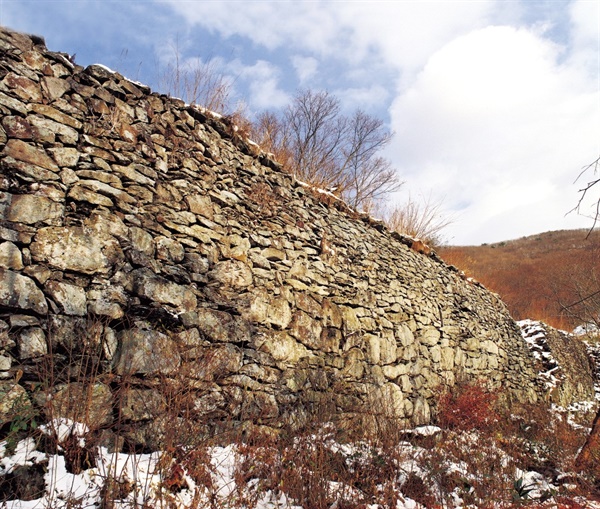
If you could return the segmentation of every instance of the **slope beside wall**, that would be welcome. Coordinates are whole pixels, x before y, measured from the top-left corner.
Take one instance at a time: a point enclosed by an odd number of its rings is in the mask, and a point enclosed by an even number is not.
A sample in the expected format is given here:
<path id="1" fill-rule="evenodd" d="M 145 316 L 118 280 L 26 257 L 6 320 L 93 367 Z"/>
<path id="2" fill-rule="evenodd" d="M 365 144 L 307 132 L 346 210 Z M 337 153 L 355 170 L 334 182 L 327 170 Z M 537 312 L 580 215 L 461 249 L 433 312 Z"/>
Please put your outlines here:
<path id="1" fill-rule="evenodd" d="M 17 402 L 49 416 L 64 415 L 106 428 L 118 418 L 136 428 L 127 439 L 151 448 L 156 420 L 167 402 L 163 389 L 175 380 L 186 381 L 187 416 L 211 425 L 247 421 L 273 426 L 302 417 L 304 408 L 327 401 L 341 417 L 380 412 L 413 424 L 430 422 L 436 391 L 461 379 L 481 379 L 521 400 L 534 400 L 542 395 L 535 362 L 501 300 L 481 286 L 468 282 L 439 259 L 412 251 L 404 238 L 295 181 L 256 146 L 239 136 L 230 123 L 198 108 L 156 93 L 100 66 L 75 66 L 62 54 L 50 52 L 39 39 L 5 30 L 0 33 L 2 64 L 0 68 L 0 331 L 1 421 L 13 419 Z"/>

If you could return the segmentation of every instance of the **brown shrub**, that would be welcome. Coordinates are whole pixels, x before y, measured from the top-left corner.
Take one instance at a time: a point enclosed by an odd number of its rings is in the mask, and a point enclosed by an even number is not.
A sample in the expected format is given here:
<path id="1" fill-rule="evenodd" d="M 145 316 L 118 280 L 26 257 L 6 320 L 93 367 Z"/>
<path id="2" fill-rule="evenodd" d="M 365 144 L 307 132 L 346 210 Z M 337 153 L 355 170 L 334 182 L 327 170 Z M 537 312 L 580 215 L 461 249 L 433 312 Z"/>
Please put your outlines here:
<path id="1" fill-rule="evenodd" d="M 452 391 L 446 391 L 440 395 L 438 403 L 438 422 L 441 427 L 447 429 L 470 430 L 476 429 L 483 430 L 488 428 L 499 420 L 499 415 L 495 407 L 498 396 L 485 388 L 482 382 L 472 384 L 461 383 L 456 385 Z"/>

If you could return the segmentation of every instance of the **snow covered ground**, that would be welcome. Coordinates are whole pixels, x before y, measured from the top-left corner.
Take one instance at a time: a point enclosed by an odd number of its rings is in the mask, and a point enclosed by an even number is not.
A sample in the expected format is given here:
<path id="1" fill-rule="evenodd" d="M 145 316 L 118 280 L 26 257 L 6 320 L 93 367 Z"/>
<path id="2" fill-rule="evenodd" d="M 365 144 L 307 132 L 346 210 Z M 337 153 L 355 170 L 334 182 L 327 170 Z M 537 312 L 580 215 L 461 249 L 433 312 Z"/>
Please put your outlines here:
<path id="1" fill-rule="evenodd" d="M 239 466 L 248 460 L 241 446 L 210 447 L 207 451 L 210 464 L 206 466 L 211 478 L 201 485 L 185 469 L 175 465 L 164 453 L 130 455 L 121 453 L 110 453 L 104 446 L 96 449 L 95 467 L 84 470 L 76 474 L 68 471 L 62 446 L 52 455 L 40 452 L 34 438 L 20 440 L 9 455 L 7 442 L 0 443 L 0 475 L 6 476 L 23 466 L 43 465 L 46 490 L 42 496 L 33 500 L 6 500 L 0 503 L 1 509 L 42 509 L 103 508 L 122 509 L 167 507 L 171 509 L 212 508 L 235 509 L 249 507 L 260 509 L 314 509 L 300 506 L 280 489 L 259 489 L 260 481 L 249 474 L 240 486 Z M 424 482 L 433 483 L 435 477 L 427 460 L 428 449 L 402 441 L 397 446 L 395 468 L 397 479 L 396 485 L 403 485 L 409 477 L 417 476 Z M 512 470 L 516 496 L 522 496 L 523 500 L 548 499 L 541 507 L 567 507 L 556 502 L 551 494 L 558 492 L 559 488 L 537 471 Z M 41 433 L 54 437 L 60 445 L 72 440 L 84 447 L 87 429 L 82 424 L 61 420 L 45 426 Z M 372 446 L 364 442 L 352 444 L 339 444 L 328 435 L 313 437 L 326 444 L 331 451 L 355 462 L 373 453 Z M 328 483 L 331 493 L 344 493 L 344 498 L 330 504 L 331 509 L 348 507 L 354 491 L 358 502 L 361 495 L 355 487 L 345 486 L 331 479 Z M 445 470 L 463 477 L 468 484 L 471 474 L 465 462 L 446 460 Z M 417 509 L 427 507 L 398 492 L 395 496 L 395 509 Z M 454 490 L 439 507 L 457 508 L 478 506 L 465 504 L 459 490 Z M 481 446 L 477 433 L 464 434 L 456 446 L 475 450 Z M 410 430 L 406 435 L 434 437 L 443 432 L 434 425 Z M 359 507 L 367 509 L 377 509 L 391 506 L 375 500 Z M 600 508 L 600 503 L 578 499 L 579 507 Z M 501 462 L 509 468 L 513 460 L 504 456 Z M 509 507 L 505 504 L 494 507 Z"/>

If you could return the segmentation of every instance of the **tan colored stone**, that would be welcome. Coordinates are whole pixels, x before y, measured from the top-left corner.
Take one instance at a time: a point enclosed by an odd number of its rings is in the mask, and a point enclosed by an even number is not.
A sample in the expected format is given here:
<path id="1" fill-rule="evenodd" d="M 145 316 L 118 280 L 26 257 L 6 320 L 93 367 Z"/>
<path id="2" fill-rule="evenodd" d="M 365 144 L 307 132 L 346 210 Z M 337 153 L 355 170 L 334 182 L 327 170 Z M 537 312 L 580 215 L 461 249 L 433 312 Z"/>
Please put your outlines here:
<path id="1" fill-rule="evenodd" d="M 245 288 L 251 285 L 253 281 L 252 272 L 250 268 L 244 263 L 237 260 L 226 260 L 228 261 L 219 262 L 214 266 L 213 270 L 209 272 L 209 278 L 216 283 L 235 289 Z"/>
<path id="2" fill-rule="evenodd" d="M 289 329 L 289 333 L 299 341 L 310 348 L 317 349 L 320 347 L 321 336 L 322 330 L 322 326 L 319 321 L 315 320 L 303 311 L 298 310 L 293 314 Z"/>
<path id="3" fill-rule="evenodd" d="M 115 164 L 111 166 L 114 171 L 132 181 L 142 185 L 146 185 L 154 187 L 156 184 L 155 180 L 146 176 L 142 173 L 136 169 L 136 166 L 132 164 L 128 166 L 122 166 Z"/>
<path id="4" fill-rule="evenodd" d="M 87 228 L 77 227 L 47 227 L 39 229 L 30 248 L 33 259 L 37 262 L 43 262 L 62 270 L 69 270 L 86 274 L 105 273 L 111 270 L 114 265 L 124 258 L 119 244 L 114 237 Z"/>
<path id="5" fill-rule="evenodd" d="M 30 163 L 53 172 L 58 172 L 59 168 L 50 156 L 47 155 L 43 150 L 36 147 L 21 140 L 15 139 L 9 139 L 3 151 L 3 154 L 11 157 L 18 161 Z"/>
<path id="6" fill-rule="evenodd" d="M 43 76 L 41 79 L 42 90 L 43 90 L 46 97 L 52 101 L 61 97 L 68 91 L 71 87 L 68 81 L 59 78 L 47 76 Z"/>
<path id="7" fill-rule="evenodd" d="M 387 417 L 398 418 L 404 417 L 404 394 L 398 385 L 389 381 L 382 386 L 377 386 L 373 387 L 368 395 L 370 408 L 375 415 L 383 415 Z"/>
<path id="8" fill-rule="evenodd" d="M 46 283 L 45 288 L 56 303 L 60 306 L 64 313 L 68 315 L 85 316 L 87 312 L 86 294 L 84 289 L 78 286 L 59 281 L 50 280 Z"/>
<path id="9" fill-rule="evenodd" d="M 19 116 L 5 116 L 2 120 L 2 125 L 8 137 L 26 140 L 32 139 L 33 135 L 33 129 L 30 123 L 25 119 Z"/>
<path id="10" fill-rule="evenodd" d="M 437 345 L 441 337 L 439 330 L 431 326 L 427 326 L 422 328 L 422 329 L 418 335 L 418 339 L 421 344 L 429 346 Z"/>
<path id="11" fill-rule="evenodd" d="M 118 215 L 105 211 L 93 212 L 85 221 L 83 225 L 100 233 L 100 235 L 108 236 L 112 236 L 122 241 L 129 240 L 129 229 Z"/>
<path id="12" fill-rule="evenodd" d="M 401 344 L 405 347 L 413 344 L 415 341 L 414 335 L 406 323 L 402 323 L 396 327 L 395 332 L 396 336 Z"/>
<path id="13" fill-rule="evenodd" d="M 323 314 L 323 309 L 319 303 L 312 297 L 308 294 L 304 292 L 296 292 L 295 297 L 296 306 L 300 309 L 304 311 L 313 317 L 321 317 Z"/>
<path id="14" fill-rule="evenodd" d="M 341 328 L 343 321 L 343 317 L 341 312 L 338 306 L 329 299 L 323 299 L 322 305 L 322 309 L 324 324 L 330 326 L 337 328 Z"/>
<path id="15" fill-rule="evenodd" d="M 397 379 L 399 377 L 408 373 L 408 367 L 404 364 L 395 364 L 393 365 L 386 365 L 382 367 L 383 372 L 386 378 L 393 380 Z"/>
<path id="16" fill-rule="evenodd" d="M 345 330 L 350 332 L 357 331 L 361 329 L 361 323 L 358 317 L 355 309 L 347 306 L 340 306 L 340 310 L 343 318 L 343 325 Z"/>
<path id="17" fill-rule="evenodd" d="M 28 106 L 14 98 L 9 96 L 2 92 L 0 92 L 0 105 L 6 106 L 8 108 L 14 111 L 24 115 L 28 112 Z"/>
<path id="18" fill-rule="evenodd" d="M 14 195 L 0 192 L 0 217 L 8 221 L 27 224 L 32 224 L 40 222 L 51 222 L 60 218 L 64 215 L 64 206 L 60 203 L 58 203 L 45 197 L 27 194 L 21 195 Z"/>
<path id="19" fill-rule="evenodd" d="M 33 327 L 24 330 L 20 333 L 18 341 L 19 349 L 19 357 L 21 361 L 29 359 L 33 359 L 41 357 L 48 353 L 48 348 L 44 331 L 38 327 Z"/>
<path id="20" fill-rule="evenodd" d="M 201 216 L 205 217 L 210 220 L 213 220 L 214 215 L 214 211 L 213 206 L 211 200 L 209 196 L 199 195 L 188 195 L 185 199 L 188 204 L 190 211 Z"/>
<path id="21" fill-rule="evenodd" d="M 79 130 L 82 128 L 82 124 L 79 120 L 75 119 L 70 116 L 51 106 L 46 105 L 42 104 L 32 104 L 31 108 L 34 112 L 39 113 L 59 123 L 64 124 L 75 129 Z"/>
<path id="22" fill-rule="evenodd" d="M 431 410 L 427 401 L 423 398 L 417 398 L 413 405 L 413 412 L 412 421 L 416 425 L 423 425 L 431 423 Z"/>
<path id="23" fill-rule="evenodd" d="M 300 359 L 311 355 L 308 349 L 301 343 L 297 341 L 284 331 L 265 331 L 260 342 L 256 345 L 261 352 L 265 352 L 271 355 L 275 361 L 291 364 L 296 364 Z"/>
<path id="24" fill-rule="evenodd" d="M 9 72 L 5 77 L 3 81 L 6 85 L 14 90 L 14 91 L 22 100 L 30 102 L 41 102 L 42 98 L 41 88 L 39 84 L 23 76 L 19 76 L 13 72 Z"/>
<path id="25" fill-rule="evenodd" d="M 229 344 L 214 346 L 203 349 L 201 356 L 189 363 L 187 367 L 191 377 L 207 381 L 213 381 L 218 380 L 233 373 L 238 373 L 242 366 L 243 356 L 238 348 Z"/>
<path id="26" fill-rule="evenodd" d="M 20 385 L 11 381 L 0 381 L 0 426 L 10 422 L 17 418 L 23 418 L 27 419 L 28 416 L 32 416 L 33 408 L 31 402 L 25 389 Z"/>
<path id="27" fill-rule="evenodd" d="M 48 149 L 51 154 L 59 167 L 75 167 L 79 161 L 80 155 L 79 151 L 75 148 L 71 147 L 56 147 Z"/>
<path id="28" fill-rule="evenodd" d="M 108 197 L 93 191 L 78 184 L 71 188 L 68 194 L 68 197 L 74 200 L 87 202 L 96 205 L 107 207 L 114 207 L 114 202 Z"/>
<path id="29" fill-rule="evenodd" d="M 121 392 L 119 400 L 119 409 L 121 417 L 132 422 L 154 419 L 162 415 L 166 412 L 167 408 L 166 402 L 163 396 L 156 389 L 143 389 L 130 387 Z"/>
<path id="30" fill-rule="evenodd" d="M 29 116 L 28 119 L 33 128 L 39 131 L 45 130 L 59 137 L 62 142 L 68 144 L 72 145 L 76 144 L 79 138 L 79 133 L 71 127 L 47 118 L 35 116 Z"/>
<path id="31" fill-rule="evenodd" d="M 16 245 L 11 242 L 2 242 L 0 245 L 0 267 L 8 269 L 19 270 L 24 269 L 21 252 Z"/>
<path id="32" fill-rule="evenodd" d="M 55 387 L 51 397 L 46 403 L 48 417 L 56 419 L 61 417 L 85 424 L 91 429 L 97 429 L 112 423 L 113 419 L 113 397 L 110 388 L 103 383 L 84 384 L 79 381 L 67 384 L 60 384 Z"/>
<path id="33" fill-rule="evenodd" d="M 156 249 L 156 257 L 160 260 L 176 263 L 180 262 L 184 259 L 185 251 L 181 243 L 173 239 L 164 236 L 160 236 L 155 239 Z"/>

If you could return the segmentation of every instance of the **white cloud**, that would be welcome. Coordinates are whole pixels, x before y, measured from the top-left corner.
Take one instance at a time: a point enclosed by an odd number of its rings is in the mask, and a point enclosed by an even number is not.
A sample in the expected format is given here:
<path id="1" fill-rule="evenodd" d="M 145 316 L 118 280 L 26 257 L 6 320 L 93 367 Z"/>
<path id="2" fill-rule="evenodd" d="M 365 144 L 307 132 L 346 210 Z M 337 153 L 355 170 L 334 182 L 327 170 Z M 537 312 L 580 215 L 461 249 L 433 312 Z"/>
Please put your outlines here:
<path id="1" fill-rule="evenodd" d="M 166 0 L 165 4 L 170 4 L 173 10 L 184 17 L 189 24 L 196 24 L 227 37 L 236 35 L 246 37 L 256 44 L 272 50 L 284 45 L 289 49 L 298 47 L 321 54 L 334 50 L 340 43 L 337 10 L 322 2 L 303 2 L 292 0 L 282 0 L 275 2 L 215 2 L 211 1 L 189 2 L 181 2 L 177 0 Z"/>
<path id="2" fill-rule="evenodd" d="M 287 92 L 281 89 L 279 83 L 281 73 L 278 67 L 264 60 L 259 60 L 252 65 L 244 65 L 238 60 L 232 62 L 227 66 L 231 74 L 235 76 L 235 80 L 241 80 L 246 81 L 250 92 L 249 102 L 253 108 L 260 110 L 272 109 L 281 107 L 289 103 L 290 98 Z"/>
<path id="3" fill-rule="evenodd" d="M 390 153 L 400 164 L 409 191 L 426 193 L 429 189 L 453 211 L 462 211 L 459 219 L 448 233 L 454 243 L 491 241 L 537 231 L 571 226 L 576 223 L 584 227 L 584 221 L 573 216 L 563 219 L 564 214 L 577 202 L 576 186 L 572 185 L 578 168 L 595 157 L 600 132 L 600 113 L 597 84 L 581 72 L 580 68 L 562 60 L 563 48 L 527 30 L 507 27 L 488 27 L 457 38 L 432 56 L 411 87 L 399 93 L 391 109 L 392 127 L 396 132 L 395 144 Z"/>
<path id="4" fill-rule="evenodd" d="M 314 77 L 319 67 L 319 63 L 317 59 L 312 57 L 305 57 L 297 55 L 291 58 L 292 64 L 297 73 L 300 86 L 304 86 L 310 79 Z"/>
<path id="5" fill-rule="evenodd" d="M 369 87 L 353 88 L 347 88 L 334 91 L 334 95 L 340 99 L 341 103 L 345 106 L 348 111 L 352 111 L 360 109 L 368 113 L 371 111 L 380 109 L 386 106 L 390 96 L 389 92 L 385 87 L 376 84 Z"/>
<path id="6" fill-rule="evenodd" d="M 573 52 L 571 57 L 574 62 L 586 69 L 590 74 L 600 80 L 598 73 L 600 73 L 600 1 L 579 0 L 571 3 L 569 12 L 571 25 L 572 43 Z"/>

